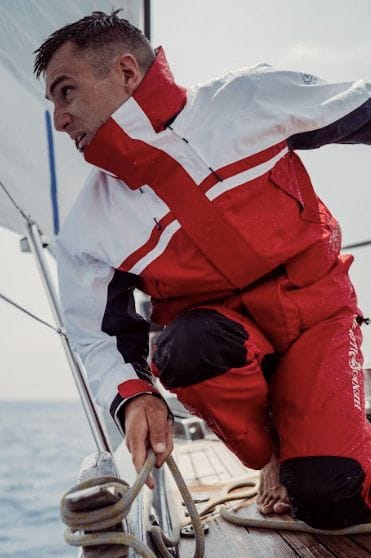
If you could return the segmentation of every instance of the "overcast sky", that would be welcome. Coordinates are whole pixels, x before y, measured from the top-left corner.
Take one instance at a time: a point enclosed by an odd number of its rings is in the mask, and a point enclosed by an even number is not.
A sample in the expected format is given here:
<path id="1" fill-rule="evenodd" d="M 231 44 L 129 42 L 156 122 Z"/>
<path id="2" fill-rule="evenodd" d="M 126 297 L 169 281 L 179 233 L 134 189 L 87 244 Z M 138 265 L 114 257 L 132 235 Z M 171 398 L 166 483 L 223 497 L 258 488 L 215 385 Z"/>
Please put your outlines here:
<path id="1" fill-rule="evenodd" d="M 367 0 L 281 0 L 277 2 L 273 0 L 152 0 L 153 42 L 155 46 L 162 44 L 178 81 L 186 85 L 211 78 L 235 68 L 266 62 L 276 67 L 299 70 L 317 75 L 329 81 L 341 81 L 359 78 L 371 79 L 371 2 Z M 7 399 L 69 398 L 77 396 L 56 334 L 18 313 L 0 300 L 0 398 Z M 342 225 L 344 244 L 371 238 L 371 148 L 364 146 L 331 146 L 302 154 L 317 190 Z M 51 319 L 31 256 L 19 253 L 18 236 L 0 228 L 0 255 L 1 259 L 0 292 L 12 297 L 46 319 Z M 371 247 L 353 251 L 356 258 L 351 275 L 358 290 L 360 305 L 367 315 L 371 315 Z M 365 359 L 371 363 L 371 327 L 365 333 Z"/>

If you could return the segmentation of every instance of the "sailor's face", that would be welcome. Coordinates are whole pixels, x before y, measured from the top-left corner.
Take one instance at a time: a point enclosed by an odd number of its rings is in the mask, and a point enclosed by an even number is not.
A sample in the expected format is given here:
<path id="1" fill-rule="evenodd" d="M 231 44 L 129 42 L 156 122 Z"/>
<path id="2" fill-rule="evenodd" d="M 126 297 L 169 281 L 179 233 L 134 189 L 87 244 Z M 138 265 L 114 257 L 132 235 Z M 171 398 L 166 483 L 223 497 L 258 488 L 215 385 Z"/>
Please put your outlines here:
<path id="1" fill-rule="evenodd" d="M 54 103 L 54 125 L 56 130 L 66 132 L 75 143 L 77 149 L 82 152 L 91 141 L 99 128 L 103 125 L 114 111 L 129 98 L 135 87 L 131 74 L 123 72 L 116 58 L 112 63 L 112 68 L 101 76 L 92 64 L 87 53 L 77 53 L 72 47 L 71 43 L 65 43 L 53 55 L 46 69 L 46 97 Z"/>

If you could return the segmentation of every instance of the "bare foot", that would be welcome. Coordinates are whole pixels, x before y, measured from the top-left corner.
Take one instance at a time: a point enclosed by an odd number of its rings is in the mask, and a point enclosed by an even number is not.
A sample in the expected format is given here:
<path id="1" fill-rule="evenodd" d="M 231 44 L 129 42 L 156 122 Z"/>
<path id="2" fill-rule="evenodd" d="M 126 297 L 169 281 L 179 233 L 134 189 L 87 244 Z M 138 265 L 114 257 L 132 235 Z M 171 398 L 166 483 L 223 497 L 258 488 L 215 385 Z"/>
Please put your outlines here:
<path id="1" fill-rule="evenodd" d="M 279 465 L 277 457 L 273 455 L 270 461 L 260 472 L 260 482 L 257 499 L 257 507 L 259 512 L 264 515 L 269 515 L 274 513 L 281 514 L 291 513 L 291 508 L 285 488 L 280 482 L 279 477 Z"/>

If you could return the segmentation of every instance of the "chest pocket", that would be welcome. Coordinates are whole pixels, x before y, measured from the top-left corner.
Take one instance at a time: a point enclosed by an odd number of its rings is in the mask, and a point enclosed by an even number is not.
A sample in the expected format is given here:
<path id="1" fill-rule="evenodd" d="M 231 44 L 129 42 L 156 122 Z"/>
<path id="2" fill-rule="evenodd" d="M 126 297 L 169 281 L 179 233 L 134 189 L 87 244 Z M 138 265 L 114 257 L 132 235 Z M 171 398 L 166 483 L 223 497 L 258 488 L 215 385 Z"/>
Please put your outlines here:
<path id="1" fill-rule="evenodd" d="M 309 176 L 303 164 L 298 156 L 294 153 L 290 152 L 275 165 L 270 174 L 270 179 L 275 185 L 297 201 L 301 208 L 300 217 L 305 221 L 313 223 L 321 223 L 320 217 L 319 202 L 314 190 Z"/>

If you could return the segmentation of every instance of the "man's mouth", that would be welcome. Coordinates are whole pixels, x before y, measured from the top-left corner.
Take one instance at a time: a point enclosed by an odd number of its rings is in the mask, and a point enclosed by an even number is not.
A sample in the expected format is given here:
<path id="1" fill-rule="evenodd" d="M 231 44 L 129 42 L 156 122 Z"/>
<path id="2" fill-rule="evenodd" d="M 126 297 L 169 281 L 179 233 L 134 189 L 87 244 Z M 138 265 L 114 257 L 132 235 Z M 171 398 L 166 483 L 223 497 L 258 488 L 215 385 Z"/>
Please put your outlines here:
<path id="1" fill-rule="evenodd" d="M 81 134 L 75 138 L 75 145 L 78 151 L 82 152 L 83 150 L 83 146 L 81 144 L 82 140 L 85 138 L 86 134 L 87 133 L 82 133 L 84 134 Z"/>

